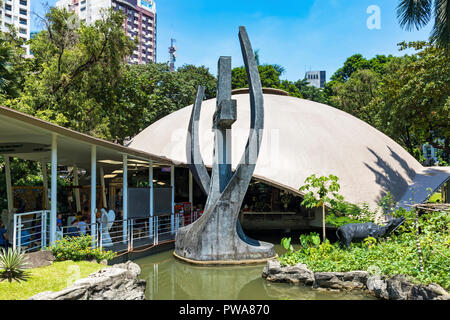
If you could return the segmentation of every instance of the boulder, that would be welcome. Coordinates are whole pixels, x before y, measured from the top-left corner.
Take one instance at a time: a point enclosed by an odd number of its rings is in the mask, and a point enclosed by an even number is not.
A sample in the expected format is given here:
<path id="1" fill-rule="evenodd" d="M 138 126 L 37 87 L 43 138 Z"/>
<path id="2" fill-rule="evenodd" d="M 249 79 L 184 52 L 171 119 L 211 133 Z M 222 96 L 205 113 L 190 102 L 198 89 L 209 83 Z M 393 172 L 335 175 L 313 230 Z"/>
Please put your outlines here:
<path id="1" fill-rule="evenodd" d="M 408 300 L 411 294 L 411 290 L 413 286 L 405 277 L 400 275 L 396 275 L 386 280 L 386 290 L 388 297 L 389 300 Z"/>
<path id="2" fill-rule="evenodd" d="M 90 275 L 89 277 L 75 281 L 73 286 L 58 292 L 46 292 L 40 293 L 30 298 L 30 300 L 145 300 L 146 281 L 138 278 L 141 271 L 140 267 L 134 263 L 129 261 L 126 263 L 114 265 L 109 268 L 102 269 Z"/>
<path id="3" fill-rule="evenodd" d="M 44 251 L 39 251 L 25 254 L 25 262 L 26 264 L 25 269 L 37 268 L 51 265 L 55 259 L 51 251 L 49 250 L 42 250 Z"/>
<path id="4" fill-rule="evenodd" d="M 266 265 L 263 270 L 263 275 L 262 273 L 263 278 L 267 278 L 268 275 L 277 274 L 281 272 L 282 272 L 281 262 L 276 259 L 270 259 L 272 260 L 268 260 Z"/>
<path id="5" fill-rule="evenodd" d="M 352 272 L 317 272 L 313 274 L 315 279 L 314 286 L 315 288 L 320 287 L 329 289 L 342 290 L 347 290 L 362 289 L 365 287 L 368 276 L 368 273 L 364 271 L 354 271 Z"/>
<path id="6" fill-rule="evenodd" d="M 282 267 L 278 260 L 273 259 L 268 261 L 263 271 L 263 277 L 270 281 L 279 282 L 284 282 L 296 284 L 300 283 L 307 285 L 312 285 L 314 282 L 314 273 L 310 270 L 303 264 L 299 264 L 292 266 Z"/>
<path id="7" fill-rule="evenodd" d="M 431 284 L 426 286 L 416 285 L 412 286 L 409 297 L 407 297 L 411 300 L 450 300 L 450 296 L 447 291 L 438 285 L 436 284 Z"/>
<path id="8" fill-rule="evenodd" d="M 450 296 L 445 289 L 436 284 L 431 284 L 427 286 L 421 285 L 416 285 L 410 282 L 407 277 L 400 275 L 396 275 L 389 278 L 385 276 L 376 275 L 370 276 L 368 271 L 334 272 L 313 272 L 307 268 L 306 264 L 298 264 L 294 266 L 281 266 L 281 264 L 276 258 L 268 261 L 263 270 L 262 276 L 269 281 L 278 282 L 284 282 L 296 284 L 312 285 L 314 289 L 331 291 L 342 290 L 367 290 L 377 298 L 391 300 L 450 300 Z"/>
<path id="9" fill-rule="evenodd" d="M 389 296 L 387 292 L 387 285 L 385 280 L 379 276 L 371 276 L 367 279 L 367 283 L 366 285 L 368 290 L 378 298 L 387 299 L 388 299 Z"/>

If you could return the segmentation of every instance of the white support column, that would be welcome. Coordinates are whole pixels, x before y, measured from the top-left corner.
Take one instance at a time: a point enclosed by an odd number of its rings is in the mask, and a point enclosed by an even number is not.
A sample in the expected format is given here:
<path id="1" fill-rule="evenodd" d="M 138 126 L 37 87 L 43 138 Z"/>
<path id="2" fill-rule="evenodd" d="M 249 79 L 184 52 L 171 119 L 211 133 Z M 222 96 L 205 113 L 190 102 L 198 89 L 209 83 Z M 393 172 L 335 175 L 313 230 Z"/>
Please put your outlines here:
<path id="1" fill-rule="evenodd" d="M 96 224 L 95 226 L 96 218 L 96 184 L 96 178 L 97 174 L 96 165 L 96 146 L 92 144 L 91 149 L 91 203 L 91 230 L 92 242 L 95 247 L 95 245 L 97 236 L 96 231 Z"/>
<path id="2" fill-rule="evenodd" d="M 73 170 L 74 180 L 74 184 L 77 188 L 74 189 L 74 193 L 76 205 L 76 208 L 77 212 L 81 212 L 82 210 L 81 211 L 80 193 L 80 189 L 78 188 L 79 184 L 79 172 L 77 166 L 74 166 Z"/>
<path id="3" fill-rule="evenodd" d="M 149 237 L 153 237 L 153 222 L 154 209 L 153 207 L 154 199 L 153 172 L 153 162 L 151 159 L 149 162 L 149 188 L 150 196 L 149 194 L 150 202 L 150 208 L 149 229 Z"/>
<path id="4" fill-rule="evenodd" d="M 171 203 L 171 214 L 172 212 L 171 219 L 171 232 L 172 234 L 175 233 L 175 225 L 174 216 L 175 210 L 174 212 L 175 200 L 175 167 L 173 166 L 171 166 L 171 170 L 170 175 L 171 173 L 170 179 L 170 183 L 172 192 Z"/>
<path id="5" fill-rule="evenodd" d="M 127 240 L 128 230 L 127 228 L 128 208 L 128 180 L 127 159 L 127 155 L 123 155 L 123 238 L 124 244 Z"/>
<path id="6" fill-rule="evenodd" d="M 44 161 L 43 161 L 39 164 L 41 164 L 41 168 L 43 177 L 44 197 L 44 201 L 43 205 L 45 210 L 48 210 L 49 208 L 48 186 L 48 180 L 47 163 Z"/>
<path id="7" fill-rule="evenodd" d="M 106 208 L 108 207 L 108 205 L 106 197 L 105 182 L 104 175 L 104 171 L 103 167 L 100 167 L 99 169 L 100 177 L 100 181 L 102 189 L 102 195 L 103 207 Z"/>
<path id="8" fill-rule="evenodd" d="M 51 202 L 50 225 L 50 244 L 53 244 L 56 239 L 56 234 L 57 212 L 57 135 L 53 133 L 52 137 L 51 158 Z"/>
<path id="9" fill-rule="evenodd" d="M 11 177 L 10 164 L 10 160 L 9 155 L 4 155 L 5 169 L 6 180 L 7 200 L 8 209 L 9 213 L 11 213 L 13 208 L 13 201 L 12 188 Z M 6 223 L 8 222 L 3 222 Z"/>

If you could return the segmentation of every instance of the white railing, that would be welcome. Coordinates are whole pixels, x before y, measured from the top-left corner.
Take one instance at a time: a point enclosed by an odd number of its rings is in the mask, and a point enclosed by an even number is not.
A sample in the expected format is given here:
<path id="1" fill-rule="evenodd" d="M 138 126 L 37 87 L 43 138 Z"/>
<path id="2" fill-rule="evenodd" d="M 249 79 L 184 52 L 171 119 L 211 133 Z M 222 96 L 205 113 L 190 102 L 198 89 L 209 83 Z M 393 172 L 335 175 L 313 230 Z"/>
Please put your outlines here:
<path id="1" fill-rule="evenodd" d="M 195 213 L 189 214 L 176 214 L 149 216 L 137 218 L 131 218 L 124 220 L 118 220 L 104 224 L 98 222 L 87 225 L 86 229 L 80 227 L 76 225 L 72 225 L 61 227 L 57 227 L 56 239 L 59 240 L 65 237 L 74 237 L 87 234 L 92 236 L 93 240 L 92 246 L 115 251 L 131 251 L 136 247 L 155 245 L 175 238 L 176 233 L 179 228 L 195 222 L 198 218 Z M 14 215 L 14 229 L 13 248 L 17 248 L 22 251 L 29 252 L 44 249 L 50 245 L 49 240 L 50 233 L 49 229 L 50 210 L 23 213 Z"/>
<path id="2" fill-rule="evenodd" d="M 13 248 L 18 248 L 26 252 L 39 250 L 47 246 L 49 238 L 49 216 L 50 211 L 42 210 L 43 211 L 38 211 L 16 214 L 14 214 L 13 235 Z"/>

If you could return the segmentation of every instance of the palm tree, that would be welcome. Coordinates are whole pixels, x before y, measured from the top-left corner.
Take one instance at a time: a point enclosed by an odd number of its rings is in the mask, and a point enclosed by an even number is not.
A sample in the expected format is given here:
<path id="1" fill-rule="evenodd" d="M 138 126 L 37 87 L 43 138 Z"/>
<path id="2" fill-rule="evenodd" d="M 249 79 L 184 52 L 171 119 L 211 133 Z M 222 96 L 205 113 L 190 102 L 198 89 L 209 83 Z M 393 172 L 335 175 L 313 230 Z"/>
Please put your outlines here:
<path id="1" fill-rule="evenodd" d="M 397 9 L 397 16 L 401 27 L 409 31 L 415 27 L 418 30 L 427 25 L 434 16 L 434 25 L 430 37 L 430 42 L 441 48 L 449 49 L 450 21 L 450 0 L 400 0 Z"/>

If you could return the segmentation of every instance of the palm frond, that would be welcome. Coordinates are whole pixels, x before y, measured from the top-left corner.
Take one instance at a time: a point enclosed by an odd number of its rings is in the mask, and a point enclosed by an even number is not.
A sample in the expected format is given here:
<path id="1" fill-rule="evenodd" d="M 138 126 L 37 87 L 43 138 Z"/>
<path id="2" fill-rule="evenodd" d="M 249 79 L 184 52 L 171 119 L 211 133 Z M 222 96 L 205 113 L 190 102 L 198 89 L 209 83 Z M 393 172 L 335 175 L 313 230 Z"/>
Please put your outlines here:
<path id="1" fill-rule="evenodd" d="M 397 8 L 397 17 L 399 21 L 401 27 L 409 31 L 413 29 L 414 27 L 418 30 L 427 24 L 431 20 L 432 14 L 432 10 L 433 0 L 400 0 L 399 4 Z"/>
<path id="2" fill-rule="evenodd" d="M 435 21 L 430 37 L 431 42 L 437 45 L 437 47 L 445 49 L 449 49 L 450 27 L 450 0 L 435 0 Z"/>

